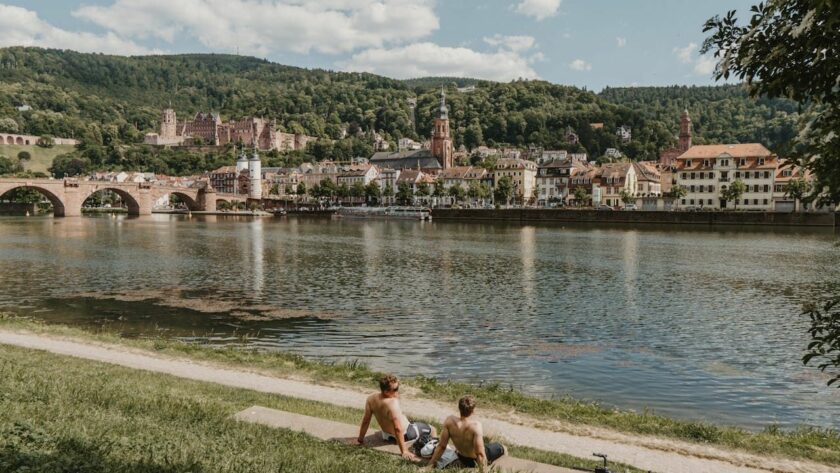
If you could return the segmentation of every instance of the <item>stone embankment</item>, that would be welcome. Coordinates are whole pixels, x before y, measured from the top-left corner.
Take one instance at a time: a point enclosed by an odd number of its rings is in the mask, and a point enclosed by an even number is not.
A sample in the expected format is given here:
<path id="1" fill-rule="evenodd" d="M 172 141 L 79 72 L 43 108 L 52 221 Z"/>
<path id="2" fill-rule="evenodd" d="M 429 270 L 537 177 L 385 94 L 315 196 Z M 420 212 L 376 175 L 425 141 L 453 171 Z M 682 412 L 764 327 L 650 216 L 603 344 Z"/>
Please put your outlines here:
<path id="1" fill-rule="evenodd" d="M 434 209 L 432 213 L 433 219 L 441 221 L 490 221 L 532 223 L 544 222 L 644 224 L 675 225 L 742 225 L 765 226 L 835 227 L 840 225 L 840 219 L 836 213 L 804 213 L 700 211 L 696 212 L 680 211 L 618 211 L 522 208 L 512 209 Z"/>

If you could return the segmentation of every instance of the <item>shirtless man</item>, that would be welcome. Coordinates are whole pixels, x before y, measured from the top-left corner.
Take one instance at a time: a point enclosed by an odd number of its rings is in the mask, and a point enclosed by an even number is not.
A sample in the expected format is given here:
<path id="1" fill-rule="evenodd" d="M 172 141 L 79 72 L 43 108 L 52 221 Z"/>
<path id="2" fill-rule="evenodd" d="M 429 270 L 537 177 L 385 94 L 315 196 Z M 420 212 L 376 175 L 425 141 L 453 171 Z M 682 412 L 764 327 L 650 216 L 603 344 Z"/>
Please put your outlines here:
<path id="1" fill-rule="evenodd" d="M 471 396 L 465 396 L 460 399 L 458 404 L 460 417 L 450 416 L 445 420 L 443 428 L 438 444 L 432 457 L 427 465 L 434 468 L 440 458 L 443 454 L 450 440 L 452 441 L 456 449 L 461 465 L 466 468 L 478 467 L 480 472 L 484 472 L 487 466 L 505 454 L 506 450 L 503 445 L 496 443 L 484 444 L 482 426 L 480 422 L 470 418 L 476 406 L 476 400 Z"/>
<path id="2" fill-rule="evenodd" d="M 412 422 L 402 413 L 399 402 L 399 381 L 397 377 L 392 375 L 387 375 L 379 380 L 380 392 L 371 395 L 366 399 L 365 412 L 360 428 L 360 432 L 357 441 L 359 445 L 363 444 L 372 416 L 375 417 L 381 429 L 383 439 L 390 442 L 396 442 L 403 457 L 409 460 L 417 460 L 417 457 L 406 448 L 406 443 L 415 440 L 422 434 L 435 435 L 436 433 L 430 425 L 420 422 Z"/>

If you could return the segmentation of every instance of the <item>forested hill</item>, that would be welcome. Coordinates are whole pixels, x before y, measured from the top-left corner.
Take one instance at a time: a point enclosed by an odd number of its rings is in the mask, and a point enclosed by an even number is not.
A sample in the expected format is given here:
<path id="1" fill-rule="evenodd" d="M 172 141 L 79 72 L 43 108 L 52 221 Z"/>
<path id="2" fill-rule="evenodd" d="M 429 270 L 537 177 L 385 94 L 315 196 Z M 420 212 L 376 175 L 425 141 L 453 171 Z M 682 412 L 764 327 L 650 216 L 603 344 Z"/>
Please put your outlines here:
<path id="1" fill-rule="evenodd" d="M 672 144 L 678 131 L 679 110 L 690 105 L 698 139 L 710 141 L 761 141 L 773 146 L 793 134 L 796 105 L 785 101 L 753 101 L 738 87 L 608 89 L 599 95 L 581 89 L 538 81 L 518 81 L 507 84 L 451 78 L 430 78 L 402 82 L 370 74 L 345 73 L 289 67 L 254 58 L 226 55 L 193 55 L 122 57 L 32 48 L 0 48 L 0 130 L 73 137 L 104 145 L 141 142 L 143 133 L 157 130 L 161 109 L 171 104 L 182 118 L 200 111 L 216 111 L 225 119 L 254 115 L 277 119 L 280 129 L 336 139 L 344 132 L 379 130 L 392 142 L 401 137 L 422 138 L 430 132 L 441 85 L 446 85 L 455 142 L 471 148 L 483 144 L 524 146 L 531 144 L 553 148 L 567 147 L 563 136 L 568 125 L 580 134 L 582 148 L 597 157 L 608 147 L 617 147 L 636 159 L 656 157 L 659 149 Z M 633 127 L 633 141 L 621 145 L 613 133 L 619 124 Z M 412 124 L 408 98 L 417 98 L 416 126 Z M 475 91 L 458 92 L 455 86 L 476 85 Z M 605 123 L 603 130 L 591 130 L 592 121 Z M 18 111 L 19 105 L 29 105 L 32 110 Z"/>
<path id="2" fill-rule="evenodd" d="M 605 88 L 598 96 L 612 103 L 623 105 L 639 111 L 646 119 L 674 124 L 679 122 L 679 118 L 684 109 L 689 109 L 692 118 L 695 135 L 700 138 L 699 142 L 726 143 L 760 142 L 776 149 L 789 142 L 795 136 L 797 128 L 796 123 L 799 117 L 799 103 L 784 99 L 750 98 L 745 87 L 740 85 L 723 85 L 711 87 L 693 87 L 681 86 L 659 87 Z"/>

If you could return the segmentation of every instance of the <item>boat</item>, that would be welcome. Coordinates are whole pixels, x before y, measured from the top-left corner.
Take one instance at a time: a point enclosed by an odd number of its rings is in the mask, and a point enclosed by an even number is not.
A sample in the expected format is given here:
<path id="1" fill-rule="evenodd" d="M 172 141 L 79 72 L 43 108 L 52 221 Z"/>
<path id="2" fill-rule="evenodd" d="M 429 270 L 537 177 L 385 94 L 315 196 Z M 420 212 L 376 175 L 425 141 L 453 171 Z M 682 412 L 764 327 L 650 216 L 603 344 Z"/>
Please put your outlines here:
<path id="1" fill-rule="evenodd" d="M 340 218 L 369 219 L 375 218 L 396 219 L 410 220 L 431 221 L 431 209 L 424 207 L 398 206 L 390 206 L 388 207 L 342 207 L 337 211 L 336 216 Z"/>

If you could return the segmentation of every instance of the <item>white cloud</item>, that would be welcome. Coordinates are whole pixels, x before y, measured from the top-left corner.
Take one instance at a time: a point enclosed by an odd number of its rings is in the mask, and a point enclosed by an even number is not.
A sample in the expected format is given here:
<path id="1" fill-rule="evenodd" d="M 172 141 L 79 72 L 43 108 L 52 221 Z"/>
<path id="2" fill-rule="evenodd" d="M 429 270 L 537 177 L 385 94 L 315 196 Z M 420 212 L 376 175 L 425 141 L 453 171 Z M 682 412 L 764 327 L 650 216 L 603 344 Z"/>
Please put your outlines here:
<path id="1" fill-rule="evenodd" d="M 717 62 L 716 58 L 705 55 L 699 55 L 698 45 L 692 42 L 687 46 L 680 48 L 676 46 L 673 50 L 679 61 L 685 64 L 692 64 L 694 73 L 698 75 L 707 76 L 711 75 L 714 72 Z"/>
<path id="2" fill-rule="evenodd" d="M 569 66 L 572 70 L 579 71 L 589 71 L 593 68 L 591 64 L 581 59 L 576 59 L 570 63 Z"/>
<path id="3" fill-rule="evenodd" d="M 70 49 L 82 52 L 96 52 L 127 55 L 147 54 L 153 52 L 128 40 L 124 39 L 112 32 L 97 34 L 86 32 L 74 32 L 58 28 L 39 18 L 36 12 L 20 7 L 4 5 L 0 4 L 0 46 L 34 46 L 47 48 Z"/>
<path id="4" fill-rule="evenodd" d="M 194 38 L 209 49 L 228 51 L 238 48 L 246 53 L 264 55 L 279 52 L 309 53 L 313 51 L 330 54 L 336 54 L 366 48 L 375 48 L 415 41 L 428 35 L 439 28 L 439 20 L 434 11 L 434 0 L 176 0 L 117 0 L 106 6 L 84 6 L 73 12 L 74 16 L 84 19 L 129 38 L 157 38 L 173 44 L 180 35 Z"/>
<path id="5" fill-rule="evenodd" d="M 390 49 L 380 48 L 366 50 L 352 56 L 349 60 L 339 63 L 340 68 L 350 71 L 366 71 L 400 79 L 430 76 L 450 76 L 478 78 L 505 82 L 520 78 L 535 79 L 540 78 L 530 65 L 528 60 L 516 52 L 503 48 L 491 53 L 484 53 L 462 47 L 446 47 L 427 42 L 423 42 Z"/>
<path id="6" fill-rule="evenodd" d="M 522 0 L 515 6 L 515 11 L 521 14 L 532 17 L 540 21 L 555 15 L 558 11 L 562 0 Z"/>
<path id="7" fill-rule="evenodd" d="M 503 47 L 512 51 L 518 52 L 527 50 L 533 48 L 536 44 L 535 38 L 530 36 L 505 36 L 497 34 L 492 37 L 483 37 L 484 42 L 492 46 Z"/>
<path id="8" fill-rule="evenodd" d="M 623 37 L 616 37 L 617 47 L 621 48 L 625 47 L 627 43 L 627 39 Z"/>
<path id="9" fill-rule="evenodd" d="M 717 60 L 713 57 L 703 55 L 698 57 L 695 63 L 694 68 L 695 73 L 699 75 L 710 76 L 714 72 L 717 62 Z"/>
<path id="10" fill-rule="evenodd" d="M 673 50 L 673 51 L 681 63 L 690 64 L 693 60 L 692 56 L 697 48 L 697 43 L 691 42 L 686 46 L 682 48 L 676 47 Z"/>

